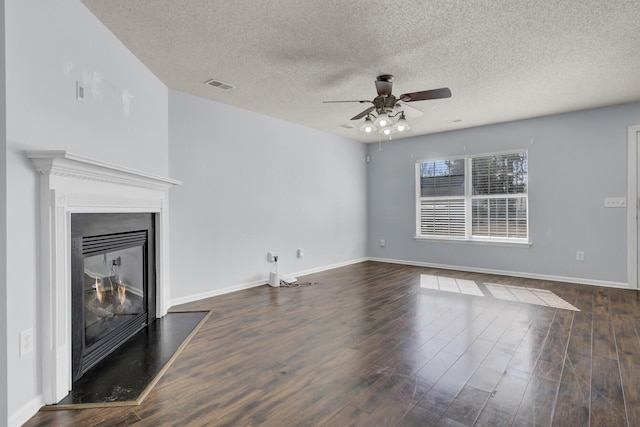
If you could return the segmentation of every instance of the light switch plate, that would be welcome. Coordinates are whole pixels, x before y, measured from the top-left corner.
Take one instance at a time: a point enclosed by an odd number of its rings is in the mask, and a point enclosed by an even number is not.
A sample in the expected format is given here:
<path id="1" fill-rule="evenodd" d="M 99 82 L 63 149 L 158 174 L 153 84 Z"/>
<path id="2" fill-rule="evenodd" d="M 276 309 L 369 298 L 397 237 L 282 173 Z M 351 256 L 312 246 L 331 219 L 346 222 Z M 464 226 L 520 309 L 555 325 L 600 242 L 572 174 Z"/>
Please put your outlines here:
<path id="1" fill-rule="evenodd" d="M 625 197 L 605 197 L 604 202 L 604 207 L 611 208 L 623 208 L 627 206 L 626 199 Z"/>

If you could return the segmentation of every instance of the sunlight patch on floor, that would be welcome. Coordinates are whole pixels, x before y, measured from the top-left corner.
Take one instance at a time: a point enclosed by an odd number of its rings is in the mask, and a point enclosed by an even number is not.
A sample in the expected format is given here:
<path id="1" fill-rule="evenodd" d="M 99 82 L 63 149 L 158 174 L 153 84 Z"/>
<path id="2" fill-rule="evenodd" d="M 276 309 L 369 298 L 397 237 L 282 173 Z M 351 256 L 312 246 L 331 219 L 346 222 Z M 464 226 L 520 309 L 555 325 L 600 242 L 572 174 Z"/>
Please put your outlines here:
<path id="1" fill-rule="evenodd" d="M 494 284 L 484 284 L 495 298 L 504 300 L 524 302 L 525 303 L 577 311 L 581 311 L 549 290 Z"/>
<path id="2" fill-rule="evenodd" d="M 485 283 L 484 286 L 490 293 L 492 297 L 502 300 L 513 301 L 536 305 L 575 311 L 581 311 L 549 290 L 524 287 Z M 474 281 L 440 276 L 420 274 L 420 288 L 435 290 L 446 292 L 478 296 L 485 296 L 484 292 Z"/>
<path id="3" fill-rule="evenodd" d="M 482 292 L 474 281 L 438 276 L 421 274 L 421 287 L 427 289 L 431 289 L 462 294 L 480 296 L 484 296 L 483 292 Z"/>

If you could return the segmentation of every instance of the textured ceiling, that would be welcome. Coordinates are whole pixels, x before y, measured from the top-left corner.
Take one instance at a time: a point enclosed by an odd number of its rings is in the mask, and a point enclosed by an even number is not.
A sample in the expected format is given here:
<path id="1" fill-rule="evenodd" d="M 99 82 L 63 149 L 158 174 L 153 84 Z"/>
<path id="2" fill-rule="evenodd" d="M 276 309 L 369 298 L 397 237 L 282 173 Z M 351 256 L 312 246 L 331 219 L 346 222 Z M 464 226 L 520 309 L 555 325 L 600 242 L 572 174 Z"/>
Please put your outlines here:
<path id="1" fill-rule="evenodd" d="M 629 102 L 640 101 L 640 2 L 636 0 L 557 0 L 415 1 L 273 0 L 269 1 L 151 0 L 81 0 L 168 88 L 365 142 L 378 142 L 378 135 L 367 135 L 357 130 L 363 121 L 348 120 L 370 105 L 354 103 L 324 104 L 325 100 L 373 99 L 376 94 L 374 80 L 378 74 L 395 74 L 394 95 L 449 86 L 453 94 L 452 98 L 409 103 L 424 113 L 410 120 L 412 136 Z M 202 84 L 212 77 L 236 87 L 227 92 Z"/>

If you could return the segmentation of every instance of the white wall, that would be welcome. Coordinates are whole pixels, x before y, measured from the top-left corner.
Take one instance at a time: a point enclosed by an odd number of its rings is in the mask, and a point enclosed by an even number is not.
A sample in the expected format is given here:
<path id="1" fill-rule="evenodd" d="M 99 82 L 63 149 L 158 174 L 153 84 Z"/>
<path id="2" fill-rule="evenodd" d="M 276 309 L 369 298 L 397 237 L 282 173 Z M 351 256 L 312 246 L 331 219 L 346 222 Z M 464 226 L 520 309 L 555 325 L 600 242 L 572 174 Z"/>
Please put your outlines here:
<path id="1" fill-rule="evenodd" d="M 39 291 L 38 287 L 39 271 L 37 184 L 38 179 L 32 166 L 23 153 L 27 149 L 63 149 L 86 156 L 162 175 L 168 175 L 168 92 L 165 86 L 152 74 L 77 0 L 38 1 L 34 0 L 7 0 L 5 5 L 6 27 L 6 52 L 7 148 L 5 152 L 7 157 L 7 299 L 7 340 L 8 376 L 6 384 L 11 392 L 8 397 L 8 413 L 12 424 L 18 423 L 38 409 L 41 390 L 39 350 L 19 359 L 18 336 L 21 331 L 33 328 L 37 344 L 41 327 Z M 86 84 L 86 101 L 76 101 L 76 80 Z M 122 97 L 124 89 L 133 95 L 128 116 L 124 111 Z M 102 76 L 102 83 L 92 85 L 91 81 L 98 82 L 98 74 Z"/>
<path id="2" fill-rule="evenodd" d="M 267 251 L 275 251 L 280 255 L 279 268 L 281 274 L 296 273 L 357 260 L 366 256 L 366 183 L 365 148 L 363 144 L 178 92 L 169 91 L 170 176 L 183 181 L 183 185 L 171 190 L 171 264 L 172 300 L 182 301 L 266 280 L 272 265 L 267 262 Z M 304 259 L 295 258 L 298 247 L 304 249 Z"/>
<path id="3" fill-rule="evenodd" d="M 474 270 L 486 269 L 527 275 L 572 278 L 580 282 L 627 286 L 627 268 L 626 209 L 603 208 L 604 197 L 626 197 L 626 173 L 627 126 L 640 123 L 640 103 L 625 105 L 450 132 L 384 143 L 380 152 L 377 146 L 368 147 L 373 160 L 369 167 L 369 256 L 428 264 L 438 264 Z M 415 241 L 415 185 L 414 165 L 417 160 L 469 154 L 487 153 L 515 149 L 529 149 L 530 247 L 520 248 L 437 242 L 428 243 Z M 576 262 L 575 257 L 578 250 L 585 251 L 585 262 Z M 379 239 L 386 239 L 386 247 L 380 247 Z"/>

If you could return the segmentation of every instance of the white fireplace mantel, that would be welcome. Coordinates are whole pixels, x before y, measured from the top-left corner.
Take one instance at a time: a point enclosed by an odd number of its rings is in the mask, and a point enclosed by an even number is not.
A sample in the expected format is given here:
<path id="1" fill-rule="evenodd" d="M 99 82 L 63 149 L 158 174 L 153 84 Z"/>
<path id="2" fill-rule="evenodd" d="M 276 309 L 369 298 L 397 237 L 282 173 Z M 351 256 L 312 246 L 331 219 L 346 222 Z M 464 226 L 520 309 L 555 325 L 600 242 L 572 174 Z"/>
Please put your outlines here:
<path id="1" fill-rule="evenodd" d="M 33 163 L 40 176 L 41 258 L 41 294 L 42 318 L 40 347 L 42 359 L 42 384 L 45 403 L 55 404 L 67 395 L 72 386 L 71 371 L 71 213 L 118 213 L 141 212 L 153 213 L 156 217 L 156 316 L 161 317 L 166 314 L 170 303 L 169 268 L 168 189 L 182 182 L 171 179 L 77 155 L 66 151 L 26 151 L 26 155 Z"/>

